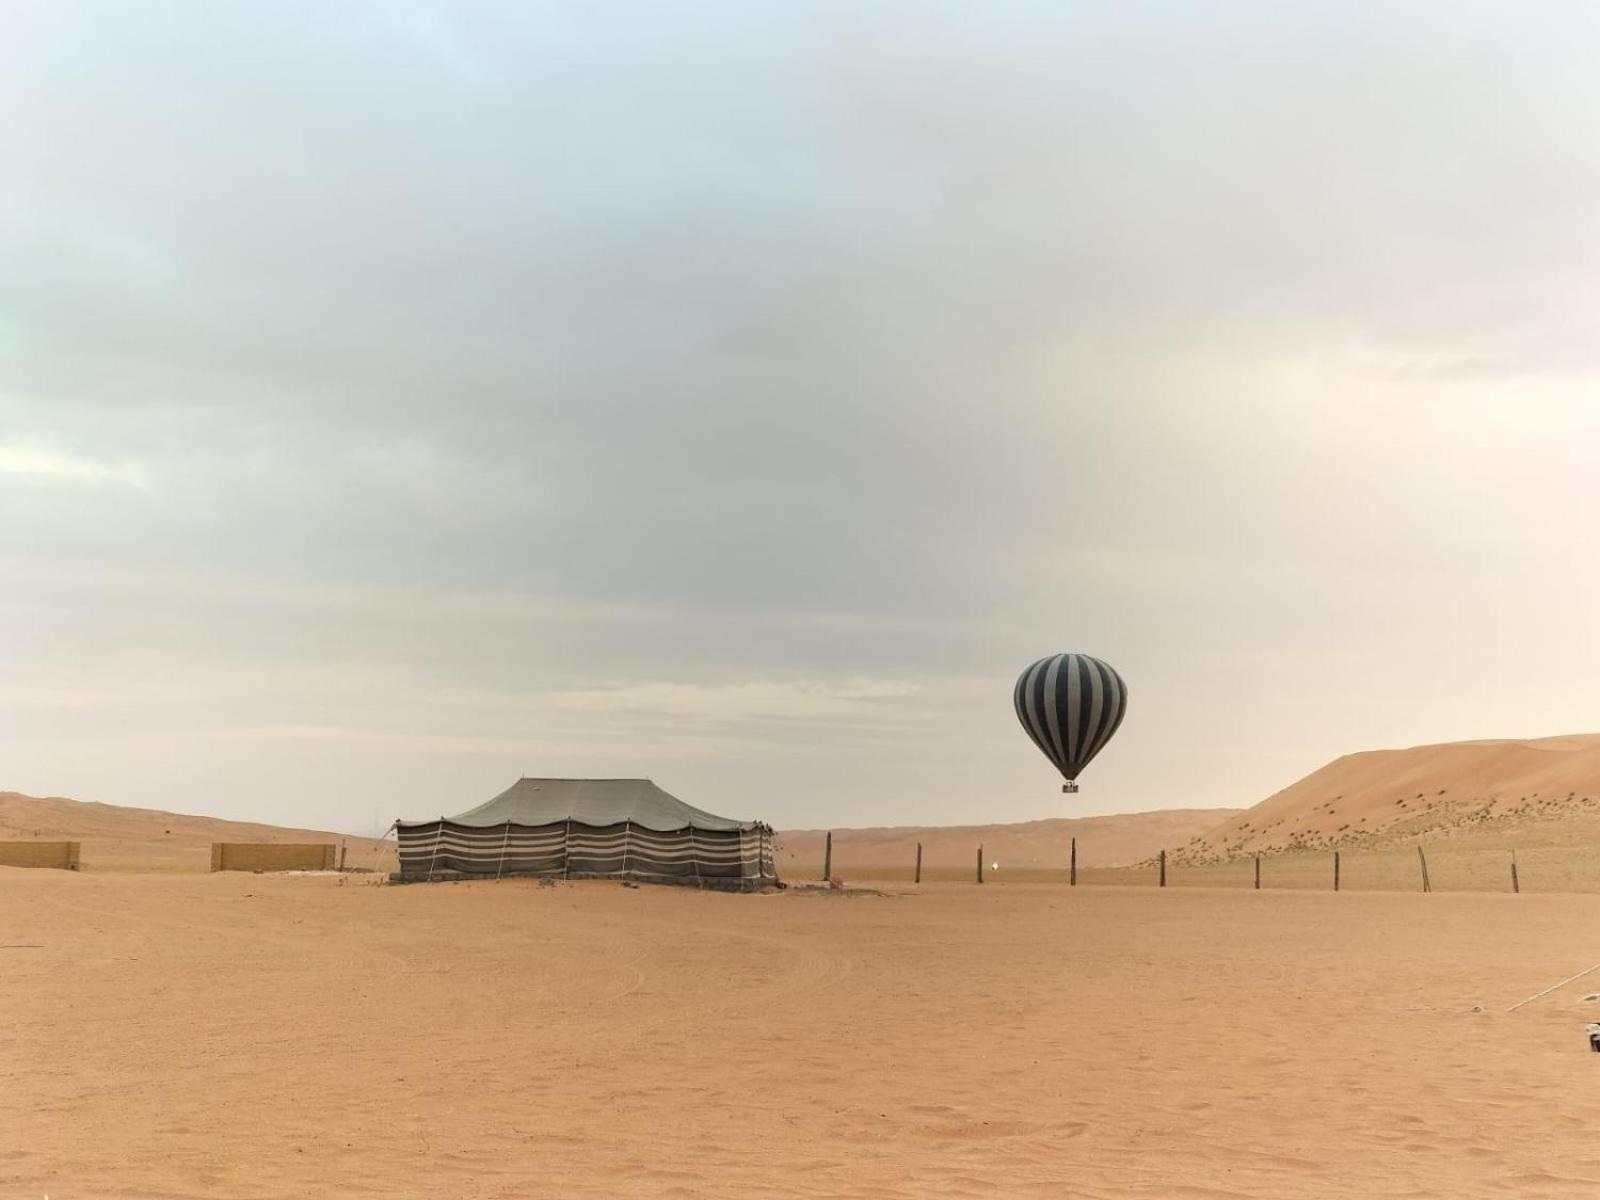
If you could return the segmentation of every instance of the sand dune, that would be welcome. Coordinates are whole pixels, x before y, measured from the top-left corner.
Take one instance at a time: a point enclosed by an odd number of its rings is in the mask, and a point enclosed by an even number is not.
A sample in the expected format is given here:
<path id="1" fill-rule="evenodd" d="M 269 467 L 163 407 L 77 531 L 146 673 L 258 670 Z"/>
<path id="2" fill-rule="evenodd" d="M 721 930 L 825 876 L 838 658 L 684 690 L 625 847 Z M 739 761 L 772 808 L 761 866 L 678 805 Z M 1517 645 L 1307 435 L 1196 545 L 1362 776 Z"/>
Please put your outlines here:
<path id="1" fill-rule="evenodd" d="M 41 798 L 0 791 L 0 840 L 29 839 L 80 841 L 83 869 L 208 870 L 212 841 L 265 842 L 331 842 L 347 844 L 346 866 L 390 870 L 394 855 L 393 844 L 322 831 L 300 829 L 80 801 L 59 797 Z"/>
<path id="2" fill-rule="evenodd" d="M 1582 981 L 1509 1017 L 1506 1007 L 1590 963 L 1600 898 L 1580 896 L 1390 895 L 940 884 L 883 896 L 792 892 L 758 896 L 527 882 L 391 887 L 374 878 L 0 871 L 6 927 L 0 954 L 0 1110 L 5 1130 L 0 1195 L 104 1198 L 337 1196 L 794 1198 L 1079 1197 L 1083 1200 L 1590 1197 L 1600 1192 L 1585 1022 L 1595 1016 Z"/>
<path id="3" fill-rule="evenodd" d="M 1067 866 L 1070 840 L 1077 837 L 1080 868 L 1111 867 L 1136 862 L 1164 847 L 1182 844 L 1242 810 L 1231 809 L 1178 809 L 1161 811 L 1076 818 L 1057 818 L 1021 823 L 963 826 L 836 829 L 834 833 L 834 866 L 837 874 L 878 878 L 891 877 L 911 870 L 918 841 L 923 844 L 925 868 L 968 873 L 975 867 L 976 849 L 981 843 L 986 861 L 1000 863 L 1002 871 L 1061 871 Z M 806 873 L 819 868 L 823 861 L 825 830 L 782 831 L 778 836 L 779 871 Z"/>
<path id="4" fill-rule="evenodd" d="M 1419 841 L 1485 848 L 1556 846 L 1595 842 L 1600 832 L 1600 733 L 1529 740 L 1472 741 L 1357 753 L 1341 757 L 1249 809 L 1231 817 L 1184 846 L 1178 858 L 1203 861 L 1259 852 L 1342 847 L 1380 849 Z"/>

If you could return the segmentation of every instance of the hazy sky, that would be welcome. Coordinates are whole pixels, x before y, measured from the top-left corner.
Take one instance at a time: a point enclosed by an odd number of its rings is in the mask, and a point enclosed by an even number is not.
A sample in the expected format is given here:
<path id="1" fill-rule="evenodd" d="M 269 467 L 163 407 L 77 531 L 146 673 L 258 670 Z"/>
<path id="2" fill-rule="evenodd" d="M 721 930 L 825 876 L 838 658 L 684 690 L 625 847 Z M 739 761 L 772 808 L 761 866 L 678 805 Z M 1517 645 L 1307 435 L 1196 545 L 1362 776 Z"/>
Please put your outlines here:
<path id="1" fill-rule="evenodd" d="M 526 775 L 645 775 L 704 807 L 790 826 L 1001 820 L 1182 805 L 1247 805 L 1343 751 L 1427 741 L 1600 730 L 1600 9 L 1591 4 L 756 3 L 0 3 L 0 788 L 348 829 L 460 810 Z M 1072 798 L 1015 722 L 1009 689 L 1028 661 L 1061 649 L 1101 655 L 1129 680 L 1129 717 Z"/>

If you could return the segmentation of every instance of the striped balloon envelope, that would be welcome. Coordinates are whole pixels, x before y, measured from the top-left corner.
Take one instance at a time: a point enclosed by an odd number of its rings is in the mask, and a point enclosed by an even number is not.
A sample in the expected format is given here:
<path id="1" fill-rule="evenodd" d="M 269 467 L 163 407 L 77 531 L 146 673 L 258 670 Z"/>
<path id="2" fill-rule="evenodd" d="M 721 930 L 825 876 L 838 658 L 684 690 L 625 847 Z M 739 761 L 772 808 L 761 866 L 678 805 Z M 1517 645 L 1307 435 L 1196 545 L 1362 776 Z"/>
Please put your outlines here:
<path id="1" fill-rule="evenodd" d="M 1019 720 L 1034 743 L 1057 768 L 1066 781 L 1062 791 L 1077 792 L 1076 777 L 1094 759 L 1118 729 L 1126 711 L 1127 687 L 1118 673 L 1106 662 L 1084 654 L 1062 653 L 1039 659 L 1021 673 L 1014 688 L 1014 704 Z"/>

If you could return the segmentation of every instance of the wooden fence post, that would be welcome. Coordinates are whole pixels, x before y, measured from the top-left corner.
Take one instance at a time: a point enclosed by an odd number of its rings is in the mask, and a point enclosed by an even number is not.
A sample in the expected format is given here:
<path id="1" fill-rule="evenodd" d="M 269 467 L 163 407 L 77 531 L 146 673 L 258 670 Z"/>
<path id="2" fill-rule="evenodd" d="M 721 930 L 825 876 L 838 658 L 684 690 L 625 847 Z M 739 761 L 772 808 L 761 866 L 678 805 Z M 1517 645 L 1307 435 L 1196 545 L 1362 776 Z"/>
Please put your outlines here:
<path id="1" fill-rule="evenodd" d="M 977 851 L 977 870 L 976 881 L 979 885 L 984 883 L 983 862 L 983 848 L 981 843 Z"/>
<path id="2" fill-rule="evenodd" d="M 1255 890 L 1259 890 L 1261 886 L 1261 865 L 1259 852 L 1254 857 L 1254 886 Z"/>
<path id="3" fill-rule="evenodd" d="M 922 868 L 922 855 L 923 849 L 922 845 L 919 841 L 916 846 L 916 860 L 914 878 L 914 883 L 920 884 Z"/>
<path id="4" fill-rule="evenodd" d="M 1159 886 L 1163 888 L 1166 886 L 1166 852 L 1164 849 L 1159 852 Z"/>
<path id="5" fill-rule="evenodd" d="M 824 871 L 823 876 L 824 881 L 829 881 L 832 877 L 831 865 L 832 855 L 832 834 L 831 830 L 826 833 Z"/>
<path id="6" fill-rule="evenodd" d="M 342 839 L 339 853 L 338 870 L 342 873 L 345 869 L 345 864 L 347 848 L 347 842 Z"/>
<path id="7" fill-rule="evenodd" d="M 1520 892 L 1518 873 L 1518 869 L 1514 849 L 1511 852 L 1511 881 L 1514 894 Z"/>
<path id="8" fill-rule="evenodd" d="M 1431 892 L 1431 883 L 1429 877 L 1428 869 L 1423 848 L 1419 845 L 1417 848 L 1421 868 L 1422 882 L 1423 886 L 1422 889 L 1424 893 Z"/>
<path id="9" fill-rule="evenodd" d="M 1336 892 L 1340 890 L 1340 853 L 1336 850 L 1333 857 L 1333 890 Z"/>
<path id="10" fill-rule="evenodd" d="M 1072 837 L 1071 842 L 1069 877 L 1069 886 L 1076 886 L 1077 878 L 1077 871 L 1076 838 Z"/>

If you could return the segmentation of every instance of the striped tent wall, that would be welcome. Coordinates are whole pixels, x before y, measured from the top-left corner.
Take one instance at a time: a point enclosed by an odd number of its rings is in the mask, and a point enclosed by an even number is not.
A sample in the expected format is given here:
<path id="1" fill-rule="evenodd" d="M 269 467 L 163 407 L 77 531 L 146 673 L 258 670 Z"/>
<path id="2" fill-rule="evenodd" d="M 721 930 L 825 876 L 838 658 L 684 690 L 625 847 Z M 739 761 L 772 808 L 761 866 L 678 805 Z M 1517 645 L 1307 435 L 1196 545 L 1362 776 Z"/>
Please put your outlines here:
<path id="1" fill-rule="evenodd" d="M 762 824 L 745 830 L 715 831 L 690 828 L 668 831 L 652 830 L 630 822 L 595 827 L 571 821 L 533 827 L 512 823 L 477 827 L 444 820 L 398 826 L 400 877 L 406 880 L 560 875 L 565 878 L 615 878 L 754 888 L 776 880 L 771 830 Z"/>
<path id="2" fill-rule="evenodd" d="M 1120 675 L 1104 661 L 1087 655 L 1066 652 L 1040 659 L 1022 672 L 1015 685 L 1014 700 L 1017 716 L 1031 739 L 1069 782 L 1074 780 L 1110 739 L 1124 719 L 1128 691 Z"/>

